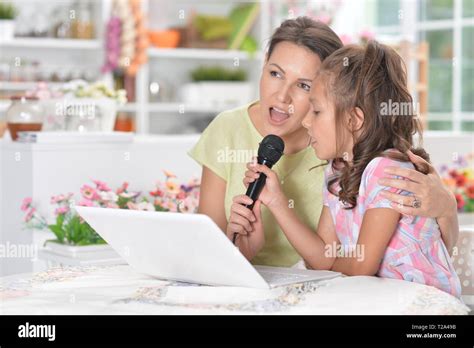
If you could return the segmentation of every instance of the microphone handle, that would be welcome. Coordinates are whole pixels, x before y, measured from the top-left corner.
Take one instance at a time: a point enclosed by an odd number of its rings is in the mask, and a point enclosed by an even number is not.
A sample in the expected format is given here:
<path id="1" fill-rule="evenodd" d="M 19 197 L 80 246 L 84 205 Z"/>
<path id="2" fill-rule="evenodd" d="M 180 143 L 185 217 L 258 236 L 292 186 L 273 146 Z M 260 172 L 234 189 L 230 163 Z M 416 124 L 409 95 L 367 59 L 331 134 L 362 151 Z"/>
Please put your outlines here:
<path id="1" fill-rule="evenodd" d="M 265 184 L 267 178 L 265 174 L 261 173 L 258 179 L 249 185 L 247 189 L 246 195 L 254 201 L 252 203 L 244 206 L 251 210 L 253 210 L 254 205 L 260 194 Z M 271 169 L 274 163 L 273 163 L 265 158 L 258 157 L 258 163 L 265 165 Z M 238 233 L 234 233 L 232 243 L 235 244 Z"/>
<path id="2" fill-rule="evenodd" d="M 250 184 L 247 190 L 246 195 L 252 199 L 254 201 L 250 204 L 244 206 L 251 210 L 253 210 L 253 209 L 255 202 L 258 198 L 265 184 L 267 178 L 265 174 L 261 173 L 257 180 Z"/>

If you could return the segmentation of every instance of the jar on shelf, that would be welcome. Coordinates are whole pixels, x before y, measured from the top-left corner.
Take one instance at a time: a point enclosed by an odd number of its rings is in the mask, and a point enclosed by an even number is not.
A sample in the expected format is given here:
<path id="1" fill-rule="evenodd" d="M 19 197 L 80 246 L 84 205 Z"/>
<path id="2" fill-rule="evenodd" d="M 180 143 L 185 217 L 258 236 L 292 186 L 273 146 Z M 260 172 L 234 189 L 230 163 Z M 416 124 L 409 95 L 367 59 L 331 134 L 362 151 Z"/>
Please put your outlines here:
<path id="1" fill-rule="evenodd" d="M 38 99 L 37 97 L 17 96 L 10 97 L 12 103 L 6 112 L 7 127 L 10 133 L 12 140 L 17 140 L 18 136 L 18 132 L 27 131 L 41 131 L 43 124 L 43 111 Z"/>
<path id="2" fill-rule="evenodd" d="M 76 18 L 72 21 L 70 30 L 71 32 L 71 37 L 75 39 L 93 39 L 95 30 L 93 20 L 93 16 L 90 2 L 89 3 L 77 1 L 75 2 L 74 7 L 76 10 Z"/>

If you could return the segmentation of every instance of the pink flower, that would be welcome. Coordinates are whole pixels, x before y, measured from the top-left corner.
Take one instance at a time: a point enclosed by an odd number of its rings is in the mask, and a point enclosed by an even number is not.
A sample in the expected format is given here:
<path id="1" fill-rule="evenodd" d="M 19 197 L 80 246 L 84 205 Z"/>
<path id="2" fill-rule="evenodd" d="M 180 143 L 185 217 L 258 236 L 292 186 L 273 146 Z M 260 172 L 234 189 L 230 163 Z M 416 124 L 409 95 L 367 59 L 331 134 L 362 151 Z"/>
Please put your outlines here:
<path id="1" fill-rule="evenodd" d="M 31 208 L 28 212 L 26 216 L 25 217 L 25 222 L 29 222 L 33 217 L 36 210 L 35 208 Z"/>
<path id="2" fill-rule="evenodd" d="M 108 208 L 117 209 L 120 207 L 115 203 L 111 202 L 107 202 L 106 207 Z"/>
<path id="3" fill-rule="evenodd" d="M 87 199 L 83 199 L 76 205 L 83 206 L 92 207 L 94 205 L 92 200 Z"/>
<path id="4" fill-rule="evenodd" d="M 65 196 L 61 194 L 60 195 L 54 196 L 51 197 L 51 204 L 53 204 L 61 202 L 65 199 Z"/>
<path id="5" fill-rule="evenodd" d="M 62 206 L 64 207 L 60 207 L 55 210 L 55 215 L 60 215 L 65 214 L 70 211 L 68 206 Z"/>
<path id="6" fill-rule="evenodd" d="M 129 183 L 128 182 L 124 182 L 120 188 L 118 189 L 117 189 L 116 193 L 119 194 L 120 194 L 126 191 L 129 185 Z"/>
<path id="7" fill-rule="evenodd" d="M 88 185 L 83 185 L 83 186 L 80 190 L 83 197 L 89 200 L 93 200 L 98 198 L 98 195 L 95 189 Z"/>
<path id="8" fill-rule="evenodd" d="M 351 36 L 347 35 L 348 34 L 344 34 L 339 36 L 344 46 L 345 45 L 350 44 L 352 43 L 352 39 Z"/>
<path id="9" fill-rule="evenodd" d="M 28 197 L 24 199 L 22 203 L 21 208 L 22 211 L 26 211 L 31 207 L 32 199 L 31 197 Z"/>
<path id="10" fill-rule="evenodd" d="M 111 190 L 107 185 L 107 184 L 101 181 L 97 180 L 91 180 L 96 184 L 96 188 L 100 191 L 111 191 Z"/>
<path id="11" fill-rule="evenodd" d="M 367 29 L 365 30 L 363 30 L 359 35 L 362 40 L 368 41 L 374 39 L 375 36 L 373 32 Z"/>
<path id="12" fill-rule="evenodd" d="M 73 193 L 69 193 L 65 195 L 61 194 L 56 196 L 52 196 L 51 199 L 51 204 L 54 204 L 69 200 L 69 199 L 73 197 L 74 195 Z"/>

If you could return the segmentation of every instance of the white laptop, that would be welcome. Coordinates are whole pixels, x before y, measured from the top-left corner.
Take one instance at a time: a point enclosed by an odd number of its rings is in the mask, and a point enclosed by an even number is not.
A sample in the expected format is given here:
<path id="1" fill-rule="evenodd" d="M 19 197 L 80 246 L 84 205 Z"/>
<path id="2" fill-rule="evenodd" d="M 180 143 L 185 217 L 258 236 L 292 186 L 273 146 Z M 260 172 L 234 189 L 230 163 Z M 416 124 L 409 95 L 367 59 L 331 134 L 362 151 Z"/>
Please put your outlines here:
<path id="1" fill-rule="evenodd" d="M 241 253 L 209 217 L 202 214 L 189 214 L 165 212 L 156 212 L 76 206 L 77 211 L 105 241 L 137 271 L 162 279 L 210 285 L 219 285 L 258 288 L 266 289 L 282 285 L 335 278 L 341 274 L 336 272 L 262 266 L 253 266 Z"/>

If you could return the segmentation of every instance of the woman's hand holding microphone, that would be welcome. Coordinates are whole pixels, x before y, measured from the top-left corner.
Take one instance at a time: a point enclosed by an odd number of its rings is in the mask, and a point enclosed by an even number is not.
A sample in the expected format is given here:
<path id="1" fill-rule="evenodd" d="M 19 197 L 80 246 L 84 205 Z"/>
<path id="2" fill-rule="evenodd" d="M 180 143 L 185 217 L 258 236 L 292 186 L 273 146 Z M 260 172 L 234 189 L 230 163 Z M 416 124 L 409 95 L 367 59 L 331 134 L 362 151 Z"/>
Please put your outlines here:
<path id="1" fill-rule="evenodd" d="M 270 209 L 287 201 L 282 191 L 277 174 L 265 165 L 261 165 L 254 161 L 248 163 L 243 182 L 246 188 L 259 177 L 261 172 L 267 176 L 266 183 L 254 205 L 253 211 L 244 205 L 249 205 L 254 201 L 246 195 L 238 195 L 234 197 L 226 233 L 229 239 L 233 239 L 235 232 L 237 235 L 236 244 L 249 261 L 262 249 L 265 242 L 264 232 L 261 215 L 261 205 L 262 203 Z"/>

